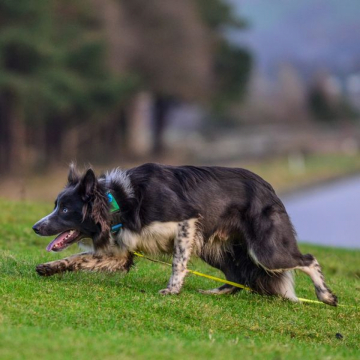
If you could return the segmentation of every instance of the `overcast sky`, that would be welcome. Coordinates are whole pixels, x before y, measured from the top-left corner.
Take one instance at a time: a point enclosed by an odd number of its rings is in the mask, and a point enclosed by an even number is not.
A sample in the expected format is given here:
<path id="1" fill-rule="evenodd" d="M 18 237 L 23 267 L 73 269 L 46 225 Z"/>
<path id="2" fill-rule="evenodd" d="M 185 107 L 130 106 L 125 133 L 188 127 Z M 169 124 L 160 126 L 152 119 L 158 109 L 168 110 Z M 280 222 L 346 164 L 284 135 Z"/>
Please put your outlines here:
<path id="1" fill-rule="evenodd" d="M 289 61 L 295 63 L 300 67 L 308 66 L 315 68 L 324 66 L 338 72 L 348 72 L 360 67 L 360 0 L 227 0 L 232 3 L 237 11 L 248 20 L 250 26 L 247 31 L 231 35 L 234 41 L 248 46 L 256 54 L 258 67 L 267 72 L 273 72 L 279 62 Z"/>

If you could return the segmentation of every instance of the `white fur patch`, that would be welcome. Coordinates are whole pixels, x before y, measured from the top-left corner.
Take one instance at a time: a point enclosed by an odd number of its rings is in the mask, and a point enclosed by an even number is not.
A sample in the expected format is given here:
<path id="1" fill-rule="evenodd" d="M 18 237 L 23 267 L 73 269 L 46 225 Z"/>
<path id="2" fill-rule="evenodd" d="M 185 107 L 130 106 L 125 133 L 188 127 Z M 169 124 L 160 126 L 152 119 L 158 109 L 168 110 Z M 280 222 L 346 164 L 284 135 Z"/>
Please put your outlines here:
<path id="1" fill-rule="evenodd" d="M 117 236 L 117 242 L 120 246 L 125 248 L 130 251 L 142 251 L 149 254 L 172 253 L 174 240 L 177 233 L 178 222 L 172 222 L 163 223 L 159 222 L 154 222 L 148 226 L 144 227 L 140 234 L 131 231 L 127 229 L 121 230 Z"/>
<path id="2" fill-rule="evenodd" d="M 91 239 L 86 238 L 81 240 L 77 243 L 79 248 L 83 251 L 86 252 L 94 252 L 94 247 L 92 239 Z"/>
<path id="3" fill-rule="evenodd" d="M 294 286 L 294 282 L 293 275 L 292 271 L 285 271 L 282 276 L 283 276 L 278 286 L 278 294 L 282 296 L 283 297 L 295 302 L 299 301 L 295 293 Z"/>
<path id="4" fill-rule="evenodd" d="M 134 190 L 132 186 L 131 181 L 128 174 L 126 170 L 123 170 L 119 168 L 116 168 L 105 174 L 107 184 L 112 182 L 117 184 L 121 186 L 128 197 L 134 197 Z"/>
<path id="5" fill-rule="evenodd" d="M 221 286 L 221 287 L 209 290 L 199 290 L 199 292 L 203 294 L 216 295 L 231 294 L 237 291 L 238 289 L 235 287 L 234 286 L 228 287 Z"/>
<path id="6" fill-rule="evenodd" d="M 172 254 L 174 245 L 174 240 L 178 233 L 178 222 L 154 222 L 143 228 L 140 234 L 131 231 L 125 228 L 116 235 L 116 242 L 123 250 L 134 251 L 141 251 L 145 253 L 154 255 L 164 253 Z M 197 218 L 188 220 L 191 229 L 194 229 Z M 197 252 L 198 244 L 195 244 L 194 252 Z"/>

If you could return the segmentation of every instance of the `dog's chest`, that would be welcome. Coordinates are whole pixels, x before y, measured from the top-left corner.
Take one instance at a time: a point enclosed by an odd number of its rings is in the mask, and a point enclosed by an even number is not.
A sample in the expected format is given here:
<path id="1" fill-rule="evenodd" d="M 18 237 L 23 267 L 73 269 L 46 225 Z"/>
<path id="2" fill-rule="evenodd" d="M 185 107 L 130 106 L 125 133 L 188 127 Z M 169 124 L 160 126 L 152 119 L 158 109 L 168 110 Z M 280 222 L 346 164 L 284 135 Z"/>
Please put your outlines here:
<path id="1" fill-rule="evenodd" d="M 130 251 L 142 251 L 149 254 L 172 253 L 174 245 L 174 240 L 178 232 L 178 222 L 154 222 L 142 229 L 141 233 L 135 233 L 125 228 L 118 233 L 116 237 L 116 241 L 119 246 L 125 248 Z"/>

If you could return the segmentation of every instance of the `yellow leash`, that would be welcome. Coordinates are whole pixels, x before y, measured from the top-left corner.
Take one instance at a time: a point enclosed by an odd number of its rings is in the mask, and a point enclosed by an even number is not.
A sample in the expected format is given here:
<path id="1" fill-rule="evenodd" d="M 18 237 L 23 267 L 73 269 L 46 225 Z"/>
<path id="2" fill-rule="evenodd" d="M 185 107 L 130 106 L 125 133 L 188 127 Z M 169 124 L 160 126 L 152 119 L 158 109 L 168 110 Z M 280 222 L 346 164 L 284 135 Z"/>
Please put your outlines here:
<path id="1" fill-rule="evenodd" d="M 187 269 L 187 272 L 192 274 L 222 283 L 228 284 L 248 291 L 252 291 L 252 289 L 244 285 L 233 282 L 223 279 L 209 275 L 198 272 L 193 270 Z M 166 262 L 159 260 L 150 258 L 142 254 L 135 252 L 133 254 L 139 257 L 144 258 L 150 261 L 162 264 L 168 266 L 172 266 L 172 265 Z M 319 304 L 325 305 L 324 303 L 319 301 L 302 298 L 298 298 L 300 302 L 314 303 Z M 347 307 L 349 307 L 348 305 L 344 305 L 338 304 L 338 306 Z M 351 307 L 355 307 L 356 306 L 351 306 Z"/>
<path id="2" fill-rule="evenodd" d="M 188 269 L 187 268 L 187 272 L 198 276 L 207 278 L 216 281 L 223 283 L 225 283 L 236 287 L 250 291 L 252 290 L 248 287 L 244 285 L 239 284 L 223 279 L 218 278 L 210 275 L 205 274 L 195 271 Z M 140 253 L 134 252 L 136 256 L 144 258 L 153 262 L 154 262 L 169 266 L 173 266 L 171 264 L 158 260 L 149 258 Z"/>

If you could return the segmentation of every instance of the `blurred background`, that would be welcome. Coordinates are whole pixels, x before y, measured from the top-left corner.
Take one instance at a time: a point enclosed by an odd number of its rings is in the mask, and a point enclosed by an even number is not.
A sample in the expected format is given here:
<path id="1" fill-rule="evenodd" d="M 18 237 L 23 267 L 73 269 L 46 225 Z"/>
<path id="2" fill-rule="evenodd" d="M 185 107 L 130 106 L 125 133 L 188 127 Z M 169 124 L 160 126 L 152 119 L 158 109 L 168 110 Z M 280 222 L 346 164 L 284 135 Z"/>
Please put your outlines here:
<path id="1" fill-rule="evenodd" d="M 246 167 L 258 173 L 271 183 L 284 199 L 301 239 L 326 244 L 360 248 L 357 226 L 357 205 L 360 200 L 360 90 L 360 4 L 358 0 L 130 0 L 0 0 L 0 196 L 6 199 L 51 201 L 64 184 L 68 164 L 72 159 L 85 166 L 90 163 L 99 171 L 116 166 L 127 167 L 150 161 L 172 164 L 219 165 Z"/>

